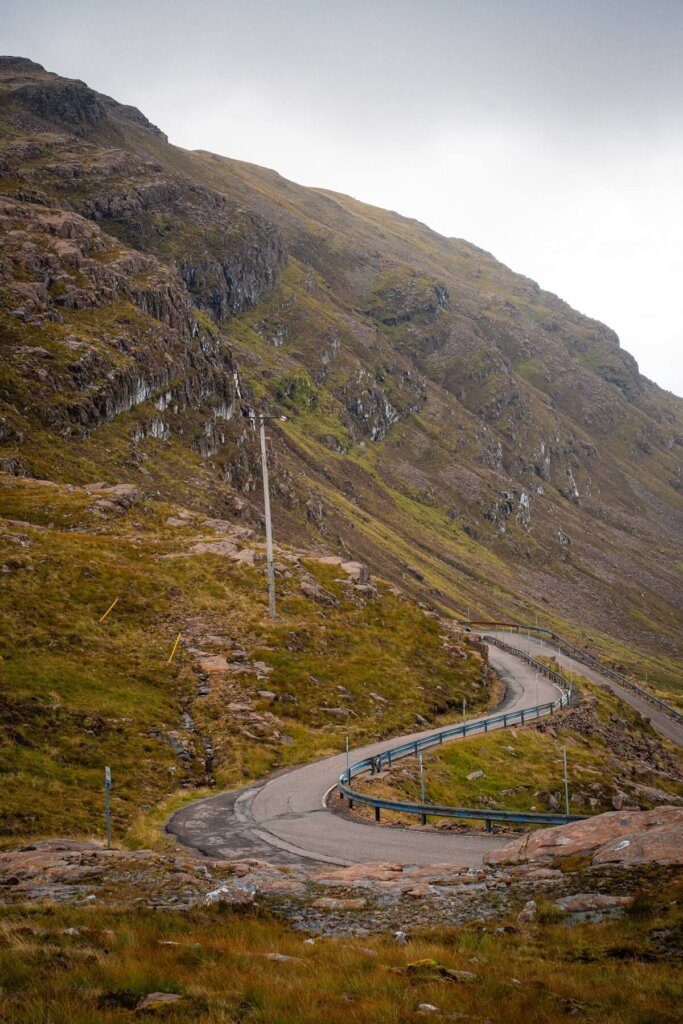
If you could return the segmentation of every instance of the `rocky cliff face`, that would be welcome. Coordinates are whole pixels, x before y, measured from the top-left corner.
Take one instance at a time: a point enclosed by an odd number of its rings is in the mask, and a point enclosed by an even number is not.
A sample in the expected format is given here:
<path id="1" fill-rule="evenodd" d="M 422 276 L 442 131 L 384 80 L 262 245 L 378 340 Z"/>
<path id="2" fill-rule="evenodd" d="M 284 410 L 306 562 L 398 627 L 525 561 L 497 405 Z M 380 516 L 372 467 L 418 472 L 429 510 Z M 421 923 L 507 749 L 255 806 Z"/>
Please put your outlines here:
<path id="1" fill-rule="evenodd" d="M 141 113 L 20 59 L 0 60 L 1 305 L 4 466 L 33 475 L 102 474 L 155 486 L 161 495 L 176 487 L 215 512 L 259 515 L 257 438 L 240 411 L 257 402 L 277 414 L 270 432 L 279 534 L 352 551 L 443 607 L 519 616 L 551 606 L 557 615 L 649 647 L 672 645 L 681 614 L 680 581 L 670 555 L 680 537 L 683 402 L 644 379 L 610 328 L 589 319 L 467 242 L 441 237 L 420 224 L 342 196 L 293 185 L 269 171 L 214 156 L 176 150 Z"/>
<path id="2" fill-rule="evenodd" d="M 234 410 L 237 370 L 231 353 L 225 350 L 210 323 L 201 324 L 195 317 L 189 295 L 179 275 L 152 257 L 122 246 L 93 223 L 75 213 L 48 206 L 37 206 L 8 199 L 0 200 L 0 230 L 4 238 L 0 287 L 8 313 L 1 335 L 4 352 L 5 376 L 2 392 L 8 414 L 3 419 L 5 433 L 21 446 L 41 426 L 67 439 L 86 437 L 98 426 L 145 404 L 150 412 L 130 433 L 134 442 L 145 436 L 170 437 L 172 419 L 188 409 L 203 412 L 205 426 L 191 442 L 200 450 L 206 447 L 207 429 L 216 417 L 231 419 Z M 10 472 L 33 472 L 20 456 L 3 464 Z"/>
<path id="3" fill-rule="evenodd" d="M 13 58 L 0 59 L 0 109 L 14 138 L 3 148 L 1 171 L 24 201 L 43 203 L 48 197 L 100 223 L 106 231 L 133 247 L 155 256 L 178 269 L 197 306 L 220 321 L 251 308 L 276 290 L 287 255 L 278 229 L 253 212 L 241 209 L 224 194 L 190 179 L 171 163 L 155 159 L 153 149 L 167 138 L 138 111 L 94 92 L 81 82 L 59 79 L 31 62 Z"/>

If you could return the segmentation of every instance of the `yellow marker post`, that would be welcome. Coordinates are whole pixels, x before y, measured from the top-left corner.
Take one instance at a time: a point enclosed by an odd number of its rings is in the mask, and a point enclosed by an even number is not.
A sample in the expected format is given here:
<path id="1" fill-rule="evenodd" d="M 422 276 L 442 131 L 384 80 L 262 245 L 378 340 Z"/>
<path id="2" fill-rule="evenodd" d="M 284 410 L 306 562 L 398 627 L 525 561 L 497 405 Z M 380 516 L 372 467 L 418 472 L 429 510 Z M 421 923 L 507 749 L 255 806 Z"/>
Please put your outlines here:
<path id="1" fill-rule="evenodd" d="M 177 636 L 170 655 L 167 661 L 167 664 L 170 664 L 172 661 L 181 638 L 180 632 Z"/>
<path id="2" fill-rule="evenodd" d="M 112 603 L 102 616 L 100 617 L 99 622 L 103 622 L 104 620 L 109 614 L 113 609 L 118 602 L 119 598 L 117 597 Z"/>

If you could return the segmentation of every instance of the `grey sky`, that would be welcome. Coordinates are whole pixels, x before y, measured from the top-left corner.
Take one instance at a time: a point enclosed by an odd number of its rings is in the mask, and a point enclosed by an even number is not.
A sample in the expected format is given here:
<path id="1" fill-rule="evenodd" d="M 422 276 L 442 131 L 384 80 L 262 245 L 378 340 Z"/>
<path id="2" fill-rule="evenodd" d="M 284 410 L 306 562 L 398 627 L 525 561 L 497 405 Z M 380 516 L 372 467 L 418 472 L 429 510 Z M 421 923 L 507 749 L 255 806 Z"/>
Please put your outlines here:
<path id="1" fill-rule="evenodd" d="M 141 108 L 177 145 L 206 149 L 269 166 L 303 184 L 331 188 L 420 219 L 442 233 L 467 238 L 584 311 L 612 325 L 647 375 L 683 396 L 683 318 L 680 312 L 683 266 L 683 0 L 336 0 L 110 1 L 0 0 L 0 51 L 27 56 L 64 75 L 84 79 L 95 88 Z"/>

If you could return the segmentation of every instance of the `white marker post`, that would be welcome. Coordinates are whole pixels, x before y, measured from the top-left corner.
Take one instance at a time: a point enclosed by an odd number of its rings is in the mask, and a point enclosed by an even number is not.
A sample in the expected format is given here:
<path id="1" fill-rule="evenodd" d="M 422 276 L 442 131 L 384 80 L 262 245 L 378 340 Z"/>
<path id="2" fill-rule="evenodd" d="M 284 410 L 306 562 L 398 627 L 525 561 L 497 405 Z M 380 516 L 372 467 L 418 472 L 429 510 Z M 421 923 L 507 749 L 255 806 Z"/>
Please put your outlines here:
<path id="1" fill-rule="evenodd" d="M 273 557 L 273 546 L 268 474 L 265 427 L 265 416 L 260 414 L 260 438 L 262 462 L 262 470 L 266 535 L 266 544 L 269 598 L 269 616 L 273 620 L 276 616 L 275 591 Z"/>
<path id="2" fill-rule="evenodd" d="M 425 797 L 424 774 L 422 753 L 420 752 L 418 755 L 419 772 L 420 776 L 420 782 L 421 804 L 425 805 Z M 424 826 L 426 823 L 426 815 L 422 813 L 421 820 Z"/>
<path id="3" fill-rule="evenodd" d="M 107 847 L 108 851 L 111 847 L 110 807 L 110 791 L 112 783 L 111 770 L 109 766 L 105 766 L 105 813 L 106 827 Z"/>
<path id="4" fill-rule="evenodd" d="M 563 760 L 564 780 L 565 798 L 566 816 L 570 816 L 570 804 L 568 780 L 566 746 L 563 750 Z"/>
<path id="5" fill-rule="evenodd" d="M 349 738 L 347 735 L 346 740 L 346 779 L 347 785 L 350 785 L 350 778 L 349 755 Z"/>

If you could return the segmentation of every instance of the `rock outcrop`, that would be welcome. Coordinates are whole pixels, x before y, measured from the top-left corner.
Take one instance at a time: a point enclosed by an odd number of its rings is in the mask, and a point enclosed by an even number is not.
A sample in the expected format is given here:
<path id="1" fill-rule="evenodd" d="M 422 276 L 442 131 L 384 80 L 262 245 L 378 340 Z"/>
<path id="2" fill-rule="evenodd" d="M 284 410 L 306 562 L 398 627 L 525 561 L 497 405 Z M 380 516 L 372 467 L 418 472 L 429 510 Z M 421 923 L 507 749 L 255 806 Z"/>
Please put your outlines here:
<path id="1" fill-rule="evenodd" d="M 6 336 L 6 362 L 19 380 L 33 380 L 30 404 L 15 394 L 13 417 L 19 409 L 65 437 L 85 435 L 101 424 L 148 401 L 156 411 L 138 428 L 140 435 L 169 436 L 171 419 L 185 408 L 204 409 L 213 426 L 212 408 L 226 410 L 229 418 L 235 398 L 235 363 L 213 333 L 196 322 L 190 298 L 178 274 L 152 257 L 121 246 L 79 214 L 7 200 L 0 201 L 0 230 L 4 238 L 0 285 L 17 323 L 42 330 L 43 345 L 24 344 L 20 333 Z M 26 419 L 22 432 L 18 418 L 13 431 L 26 434 Z"/>
<path id="2" fill-rule="evenodd" d="M 661 807 L 647 812 L 610 812 L 566 825 L 537 831 L 488 854 L 485 859 L 488 864 L 525 863 L 552 863 L 572 857 L 584 858 L 592 864 L 620 864 L 627 865 L 644 864 L 683 865 L 683 809 L 675 807 Z"/>

